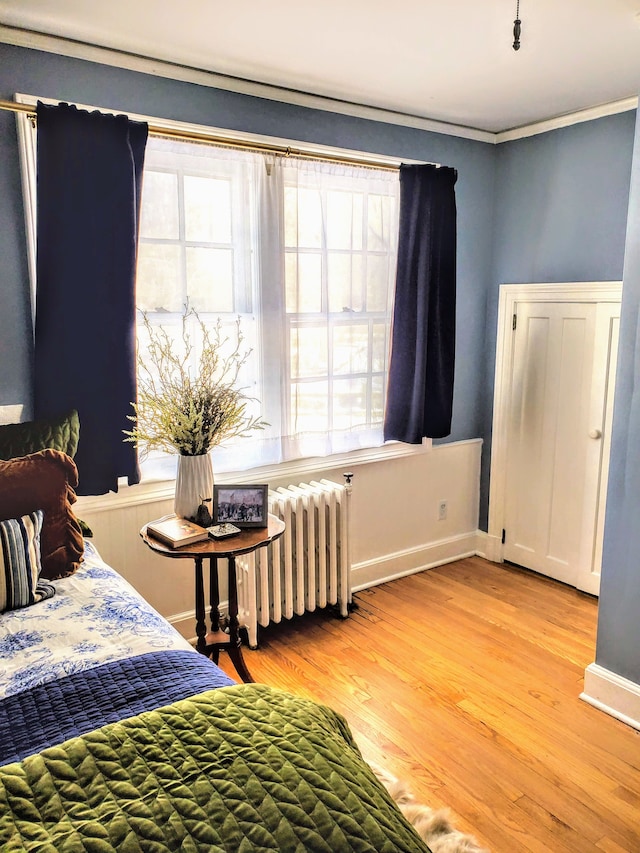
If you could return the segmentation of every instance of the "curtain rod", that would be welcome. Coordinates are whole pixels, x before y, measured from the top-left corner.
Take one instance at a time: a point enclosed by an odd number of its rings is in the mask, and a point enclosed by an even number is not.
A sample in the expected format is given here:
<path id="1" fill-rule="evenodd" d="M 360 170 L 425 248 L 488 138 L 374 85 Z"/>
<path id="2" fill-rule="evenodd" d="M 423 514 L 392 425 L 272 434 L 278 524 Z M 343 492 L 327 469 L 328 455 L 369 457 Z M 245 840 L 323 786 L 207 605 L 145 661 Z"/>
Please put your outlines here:
<path id="1" fill-rule="evenodd" d="M 156 137 L 188 141 L 193 141 L 223 147 L 234 148 L 250 151 L 302 158 L 311 159 L 318 161 L 339 163 L 392 171 L 397 171 L 400 166 L 381 161 L 371 160 L 344 155 L 316 153 L 283 145 L 282 146 L 266 143 L 245 141 L 230 137 L 218 136 L 212 133 L 163 127 L 149 123 L 149 134 Z M 18 113 L 26 113 L 28 118 L 35 126 L 36 120 L 36 113 L 32 105 L 13 101 L 0 100 L 0 110 L 6 110 Z"/>

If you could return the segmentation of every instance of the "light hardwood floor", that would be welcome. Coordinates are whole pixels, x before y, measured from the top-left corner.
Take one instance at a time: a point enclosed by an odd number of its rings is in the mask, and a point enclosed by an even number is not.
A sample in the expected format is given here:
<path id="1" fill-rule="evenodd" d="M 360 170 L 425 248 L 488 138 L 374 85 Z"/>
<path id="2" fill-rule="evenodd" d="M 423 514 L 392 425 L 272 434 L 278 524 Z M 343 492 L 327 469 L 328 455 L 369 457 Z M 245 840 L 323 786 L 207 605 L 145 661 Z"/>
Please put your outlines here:
<path id="1" fill-rule="evenodd" d="M 603 853 L 640 853 L 640 733 L 579 700 L 585 667 L 595 659 L 597 600 L 556 582 L 513 567 L 494 565 L 476 556 L 373 588 L 355 595 L 356 609 L 346 621 L 329 614 L 311 614 L 261 631 L 259 650 L 243 652 L 255 679 L 329 704 L 345 716 L 366 759 L 377 762 L 410 784 L 417 799 L 435 807 L 448 806 L 458 829 L 472 833 L 494 853 Z M 225 654 L 220 663 L 228 668 Z"/>

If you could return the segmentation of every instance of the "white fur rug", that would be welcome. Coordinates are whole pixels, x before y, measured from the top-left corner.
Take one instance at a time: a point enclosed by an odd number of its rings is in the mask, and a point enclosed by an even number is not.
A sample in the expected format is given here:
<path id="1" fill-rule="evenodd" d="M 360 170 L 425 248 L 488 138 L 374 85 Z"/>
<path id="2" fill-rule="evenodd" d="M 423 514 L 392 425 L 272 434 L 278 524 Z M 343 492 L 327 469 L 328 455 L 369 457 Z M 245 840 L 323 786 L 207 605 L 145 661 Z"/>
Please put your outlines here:
<path id="1" fill-rule="evenodd" d="M 435 810 L 424 804 L 416 803 L 413 795 L 407 786 L 382 767 L 369 763 L 378 780 L 383 784 L 406 818 L 414 827 L 420 836 L 428 845 L 433 853 L 490 853 L 479 845 L 475 838 L 457 831 L 451 824 L 448 811 L 444 809 Z"/>

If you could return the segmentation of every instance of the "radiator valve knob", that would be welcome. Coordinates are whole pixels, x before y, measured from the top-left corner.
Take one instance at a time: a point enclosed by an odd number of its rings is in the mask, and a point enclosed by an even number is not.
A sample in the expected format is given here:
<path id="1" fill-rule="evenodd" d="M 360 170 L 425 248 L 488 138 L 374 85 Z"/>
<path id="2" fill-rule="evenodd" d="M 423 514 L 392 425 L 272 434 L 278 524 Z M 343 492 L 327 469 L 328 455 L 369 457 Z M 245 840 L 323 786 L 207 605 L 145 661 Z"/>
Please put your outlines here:
<path id="1" fill-rule="evenodd" d="M 346 485 L 351 485 L 351 482 L 354 475 L 352 472 L 344 472 L 343 475 L 345 479 L 346 483 Z"/>

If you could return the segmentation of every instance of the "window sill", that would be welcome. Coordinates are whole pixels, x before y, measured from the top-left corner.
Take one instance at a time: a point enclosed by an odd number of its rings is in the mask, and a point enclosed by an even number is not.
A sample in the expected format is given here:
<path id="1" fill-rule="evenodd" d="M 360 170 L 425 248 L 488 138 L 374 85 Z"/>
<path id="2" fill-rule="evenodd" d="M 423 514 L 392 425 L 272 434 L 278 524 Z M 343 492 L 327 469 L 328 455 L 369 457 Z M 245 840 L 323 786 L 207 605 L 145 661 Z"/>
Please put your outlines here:
<path id="1" fill-rule="evenodd" d="M 237 472 L 227 472 L 215 476 L 216 483 L 245 483 L 266 482 L 288 478 L 292 481 L 330 468 L 345 467 L 346 471 L 364 465 L 403 457 L 421 455 L 431 451 L 432 443 L 430 439 L 423 439 L 422 445 L 407 445 L 400 442 L 392 442 L 381 447 L 358 450 L 347 453 L 323 457 L 315 457 Z M 175 491 L 175 480 L 148 480 L 136 485 L 121 484 L 118 492 L 99 496 L 79 496 L 75 507 L 79 516 L 84 512 L 98 511 L 156 502 L 160 500 L 172 499 Z"/>

